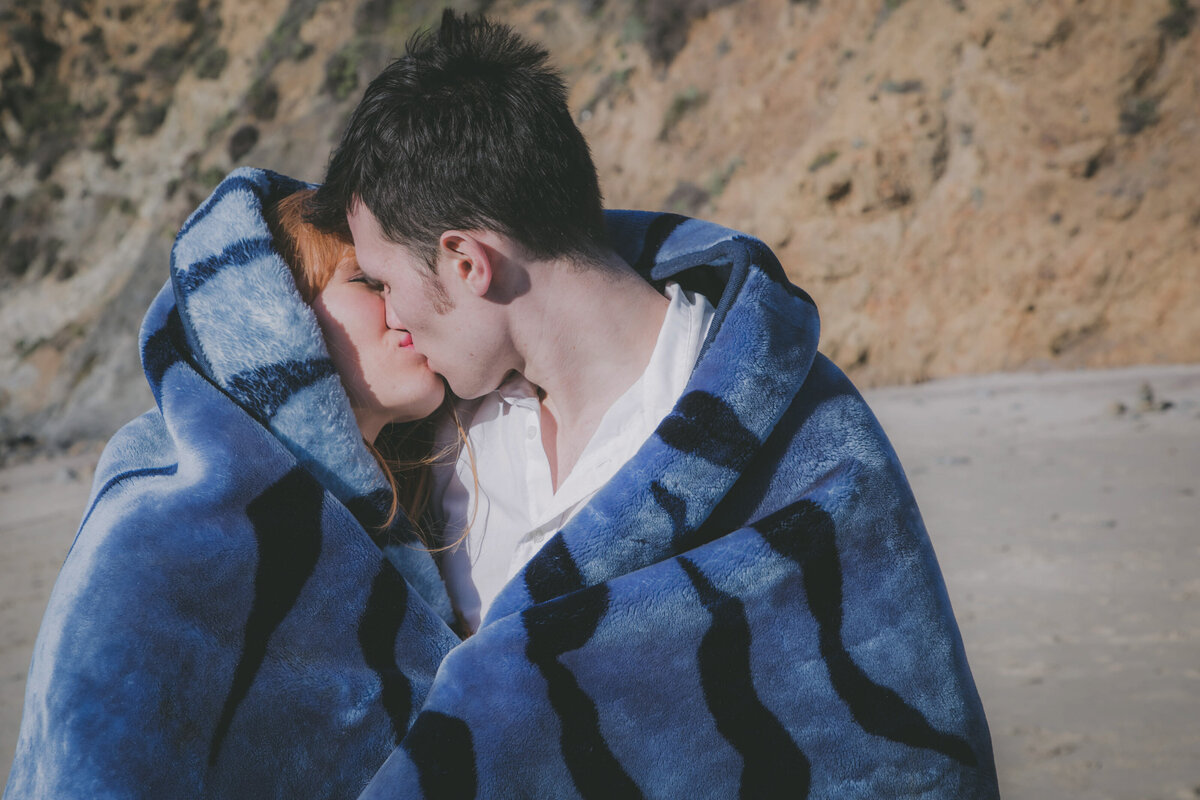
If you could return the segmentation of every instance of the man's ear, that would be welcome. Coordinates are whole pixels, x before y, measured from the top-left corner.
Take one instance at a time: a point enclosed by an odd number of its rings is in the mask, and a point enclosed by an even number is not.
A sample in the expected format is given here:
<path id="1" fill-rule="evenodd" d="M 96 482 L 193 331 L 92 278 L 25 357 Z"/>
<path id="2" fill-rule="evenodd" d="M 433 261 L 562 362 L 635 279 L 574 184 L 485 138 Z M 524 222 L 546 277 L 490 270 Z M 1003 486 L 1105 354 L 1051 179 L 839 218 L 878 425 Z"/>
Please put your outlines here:
<path id="1" fill-rule="evenodd" d="M 491 287 L 494 276 L 494 268 L 490 251 L 476 235 L 466 231 L 450 230 L 442 233 L 439 244 L 439 273 L 444 275 L 446 279 L 457 279 L 465 285 L 468 291 L 482 298 Z"/>

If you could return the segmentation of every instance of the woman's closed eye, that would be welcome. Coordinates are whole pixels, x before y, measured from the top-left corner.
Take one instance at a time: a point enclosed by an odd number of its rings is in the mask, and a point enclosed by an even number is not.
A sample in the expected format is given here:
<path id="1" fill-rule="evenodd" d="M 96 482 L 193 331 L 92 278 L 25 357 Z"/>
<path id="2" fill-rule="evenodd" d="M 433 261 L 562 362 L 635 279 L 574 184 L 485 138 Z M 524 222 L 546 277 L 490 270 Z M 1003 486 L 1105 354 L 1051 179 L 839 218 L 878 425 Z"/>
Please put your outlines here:
<path id="1" fill-rule="evenodd" d="M 378 293 L 382 293 L 384 289 L 384 285 L 380 282 L 370 278 L 362 273 L 350 278 L 350 282 L 363 284 L 367 288 L 372 291 Z"/>

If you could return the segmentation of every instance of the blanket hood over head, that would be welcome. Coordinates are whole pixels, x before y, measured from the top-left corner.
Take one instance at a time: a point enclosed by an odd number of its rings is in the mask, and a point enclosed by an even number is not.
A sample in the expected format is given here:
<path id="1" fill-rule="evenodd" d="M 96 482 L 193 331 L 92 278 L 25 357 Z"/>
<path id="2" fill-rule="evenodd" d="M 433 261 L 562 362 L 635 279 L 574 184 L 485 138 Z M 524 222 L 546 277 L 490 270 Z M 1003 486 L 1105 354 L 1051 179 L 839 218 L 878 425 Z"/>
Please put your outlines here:
<path id="1" fill-rule="evenodd" d="M 312 310 L 301 299 L 290 270 L 273 243 L 262 209 L 294 192 L 311 186 L 268 171 L 245 168 L 233 172 L 183 225 L 173 246 L 169 281 L 147 315 L 143 333 L 156 329 L 143 346 L 144 364 L 160 407 L 162 387 L 153 380 L 180 355 L 268 430 L 325 487 L 373 530 L 383 523 L 390 505 L 390 488 L 377 463 L 364 444 L 349 403 Z M 442 600 L 431 558 L 412 557 L 413 572 L 424 573 L 430 599 Z M 406 521 L 401 514 L 394 531 L 380 533 L 381 539 L 412 540 Z M 158 346 L 167 333 L 182 333 L 183 353 Z M 152 323 L 165 313 L 165 322 L 160 328 Z M 403 561 L 403 550 L 392 554 Z"/>
<path id="2" fill-rule="evenodd" d="M 157 405 L 112 438 L 98 466 L 88 510 L 53 592 L 35 650 L 18 748 L 5 798 L 186 797 L 354 797 L 406 731 L 442 657 L 458 640 L 442 620 L 453 617 L 432 556 L 418 545 L 402 513 L 388 531 L 377 531 L 390 498 L 386 479 L 364 444 L 316 322 L 272 242 L 261 208 L 306 185 L 264 170 L 240 169 L 228 176 L 182 226 L 171 254 L 170 279 L 146 314 L 141 333 L 142 363 Z M 391 544 L 382 551 L 367 530 Z"/>
<path id="3" fill-rule="evenodd" d="M 997 798 L 988 730 L 932 549 L 897 458 L 865 403 L 841 373 L 817 352 L 817 312 L 761 242 L 732 231 L 672 215 L 610 211 L 610 232 L 620 254 L 651 281 L 675 280 L 710 297 L 718 311 L 688 388 L 639 453 L 504 587 L 476 635 L 459 644 L 442 620 L 445 598 L 416 550 L 389 561 L 346 508 L 374 490 L 368 463 L 340 443 L 313 442 L 307 423 L 291 426 L 289 404 L 328 382 L 320 348 L 241 351 L 248 335 L 273 341 L 279 334 L 243 302 L 222 326 L 221 295 L 255 296 L 257 278 L 224 273 L 228 263 L 258 263 L 241 242 L 263 232 L 207 236 L 175 251 L 175 290 L 150 309 L 143 337 L 144 362 L 160 406 L 115 436 L 98 471 L 94 500 L 52 598 L 35 653 L 10 797 L 175 796 L 352 797 L 376 798 L 640 797 Z M 186 225 L 180 239 L 258 218 L 253 205 L 284 185 L 278 175 L 238 171 Z M 273 387 L 297 384 L 282 401 Z"/>

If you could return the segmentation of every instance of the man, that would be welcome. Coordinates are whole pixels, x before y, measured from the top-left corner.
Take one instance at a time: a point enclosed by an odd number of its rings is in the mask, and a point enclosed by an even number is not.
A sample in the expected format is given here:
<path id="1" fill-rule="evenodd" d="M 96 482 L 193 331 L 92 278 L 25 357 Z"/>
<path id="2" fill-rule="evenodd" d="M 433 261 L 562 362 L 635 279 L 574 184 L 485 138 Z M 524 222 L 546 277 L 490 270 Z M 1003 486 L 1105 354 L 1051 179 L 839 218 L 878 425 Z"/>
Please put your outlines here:
<path id="1" fill-rule="evenodd" d="M 498 25 L 445 14 L 439 31 L 419 38 L 369 86 L 331 160 L 314 216 L 326 228 L 350 227 L 362 271 L 383 290 L 390 325 L 410 332 L 413 346 L 454 389 L 471 446 L 438 482 L 452 548 L 440 565 L 455 609 L 472 638 L 448 655 L 427 695 L 413 697 L 417 720 L 364 796 L 840 796 L 995 797 L 990 740 L 931 550 L 900 468 L 868 409 L 837 369 L 816 353 L 816 311 L 759 242 L 731 231 L 669 215 L 603 212 L 594 167 L 545 52 Z"/>
<path id="2" fill-rule="evenodd" d="M 474 480 L 443 471 L 437 490 L 448 516 L 447 539 L 468 538 L 443 566 L 455 605 L 472 632 L 498 591 L 550 533 L 558 529 L 634 453 L 682 393 L 714 311 L 704 296 L 671 289 L 674 305 L 641 277 L 608 245 L 597 180 L 586 143 L 570 118 L 561 81 L 544 65 L 545 54 L 496 28 L 448 19 L 440 42 L 428 39 L 409 59 L 391 67 L 366 101 L 331 166 L 326 193 L 342 189 L 332 204 L 335 225 L 349 195 L 349 220 L 362 270 L 386 287 L 391 321 L 411 332 L 413 344 L 461 399 L 482 398 L 457 409 L 472 441 L 481 492 L 474 492 Z M 403 130 L 424 149 L 409 159 L 349 139 L 375 130 L 384 140 L 392 130 Z M 528 80 L 508 80 L 471 49 L 490 46 L 516 70 L 527 70 Z M 439 185 L 446 168 L 458 169 L 461 192 Z M 463 77 L 458 83 L 421 74 L 436 67 Z M 412 187 L 400 203 L 388 204 L 397 187 Z"/>

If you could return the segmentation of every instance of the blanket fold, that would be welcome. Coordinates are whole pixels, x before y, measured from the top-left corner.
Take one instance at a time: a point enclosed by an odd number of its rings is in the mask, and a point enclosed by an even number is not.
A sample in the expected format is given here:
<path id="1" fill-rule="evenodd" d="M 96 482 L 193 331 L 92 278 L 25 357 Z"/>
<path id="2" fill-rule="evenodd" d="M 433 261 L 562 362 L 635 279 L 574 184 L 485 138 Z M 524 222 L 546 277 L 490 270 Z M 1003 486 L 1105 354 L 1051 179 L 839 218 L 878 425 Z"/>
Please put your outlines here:
<path id="1" fill-rule="evenodd" d="M 146 316 L 142 359 L 158 406 L 114 436 L 100 464 L 89 510 L 55 589 L 35 651 L 18 751 L 5 797 L 105 797 L 628 798 L 642 797 L 997 798 L 989 733 L 931 546 L 896 456 L 863 400 L 837 368 L 817 352 L 818 313 L 762 243 L 737 232 L 672 215 L 609 211 L 611 237 L 622 256 L 651 282 L 676 281 L 711 298 L 717 313 L 686 391 L 639 453 L 504 587 L 477 633 L 461 644 L 448 628 L 449 607 L 434 564 L 399 520 L 383 551 L 364 530 L 377 523 L 382 477 L 363 446 L 317 330 L 266 236 L 261 204 L 300 185 L 272 173 L 239 169 L 186 223 L 173 250 L 172 279 Z"/>

